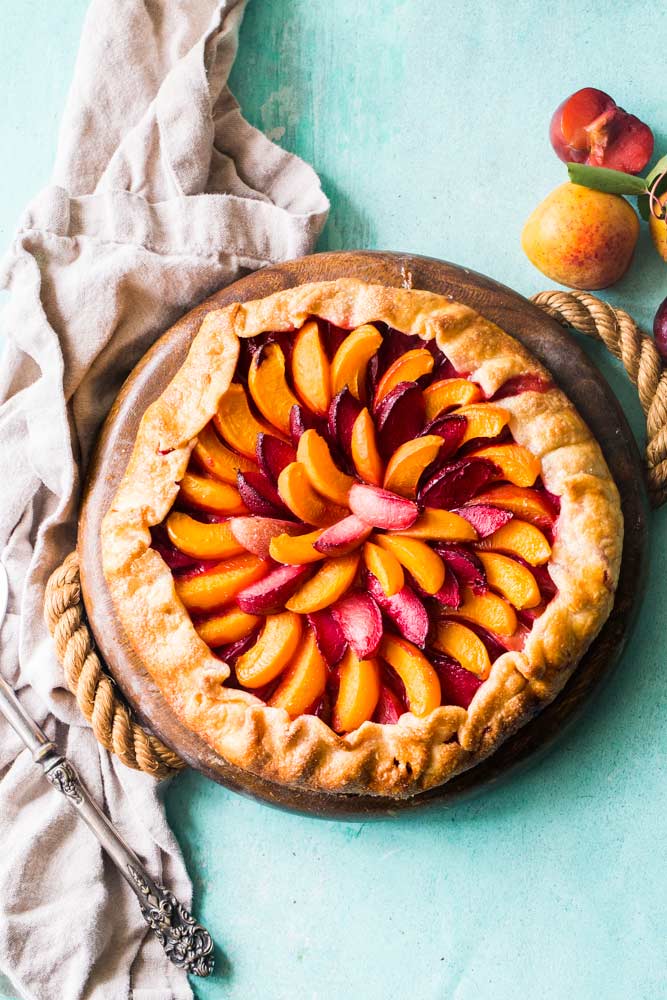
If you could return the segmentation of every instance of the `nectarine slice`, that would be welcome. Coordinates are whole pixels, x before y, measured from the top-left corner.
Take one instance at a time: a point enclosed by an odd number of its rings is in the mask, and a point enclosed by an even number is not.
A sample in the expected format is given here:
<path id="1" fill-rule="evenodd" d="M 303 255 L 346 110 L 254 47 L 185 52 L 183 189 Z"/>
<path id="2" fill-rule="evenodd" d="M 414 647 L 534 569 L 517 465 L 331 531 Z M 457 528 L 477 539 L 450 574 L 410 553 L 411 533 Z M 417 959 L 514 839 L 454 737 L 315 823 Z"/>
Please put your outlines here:
<path id="1" fill-rule="evenodd" d="M 503 429 L 509 423 L 510 415 L 508 411 L 501 407 L 488 403 L 477 403 L 460 407 L 453 412 L 457 415 L 466 417 L 467 423 L 466 429 L 461 444 L 465 444 L 468 441 L 479 438 L 493 438 L 500 434 Z"/>
<path id="2" fill-rule="evenodd" d="M 429 421 L 434 419 L 451 407 L 468 405 L 476 402 L 484 398 L 481 389 L 474 383 L 462 378 L 452 378 L 439 381 L 424 389 L 423 393 L 426 410 L 426 416 Z"/>
<path id="3" fill-rule="evenodd" d="M 408 528 L 416 521 L 419 511 L 416 503 L 391 492 L 366 484 L 354 483 L 349 493 L 348 502 L 353 513 L 372 526 L 388 530 L 399 530 Z"/>
<path id="4" fill-rule="evenodd" d="M 362 545 L 374 529 L 355 515 L 351 514 L 332 526 L 324 530 L 319 539 L 315 542 L 315 548 L 327 556 L 335 556 L 347 554 Z"/>
<path id="5" fill-rule="evenodd" d="M 181 479 L 179 494 L 179 501 L 196 508 L 221 514 L 231 515 L 247 513 L 247 509 L 237 489 L 229 484 L 188 472 Z"/>
<path id="6" fill-rule="evenodd" d="M 436 594 L 444 584 L 446 572 L 443 560 L 424 542 L 416 538 L 402 537 L 395 535 L 376 535 L 376 541 L 380 547 L 392 553 L 406 570 L 412 575 L 419 588 L 429 595 Z"/>
<path id="7" fill-rule="evenodd" d="M 218 563 L 207 572 L 174 580 L 176 592 L 186 609 L 190 611 L 203 612 L 219 607 L 231 601 L 239 592 L 265 575 L 270 565 L 267 561 L 251 554 L 245 554 Z"/>
<path id="8" fill-rule="evenodd" d="M 285 605 L 289 610 L 303 614 L 315 612 L 331 605 L 347 591 L 355 579 L 360 559 L 359 553 L 355 551 L 347 555 L 327 560 L 314 576 L 303 585 Z"/>
<path id="9" fill-rule="evenodd" d="M 502 636 L 510 636 L 517 630 L 517 618 L 513 607 L 505 600 L 494 593 L 488 592 L 481 594 L 476 594 L 468 587 L 464 587 L 463 592 L 463 601 L 456 611 L 450 613 L 455 616 L 465 618 L 485 628 Z"/>
<path id="10" fill-rule="evenodd" d="M 372 485 L 381 486 L 383 477 L 383 463 L 378 448 L 374 422 L 367 408 L 363 408 L 356 418 L 353 425 L 350 443 L 352 459 L 356 470 L 361 479 Z"/>
<path id="11" fill-rule="evenodd" d="M 222 443 L 211 424 L 207 424 L 198 434 L 193 454 L 201 467 L 216 478 L 226 483 L 236 485 L 238 471 L 257 471 L 256 464 L 243 456 L 230 450 Z"/>
<path id="12" fill-rule="evenodd" d="M 287 436 L 290 431 L 290 412 L 293 405 L 298 405 L 298 401 L 288 386 L 285 376 L 285 358 L 281 347 L 276 343 L 267 343 L 255 353 L 248 374 L 248 388 L 255 404 L 266 420 Z"/>
<path id="13" fill-rule="evenodd" d="M 320 494 L 334 503 L 346 505 L 349 491 L 354 481 L 352 477 L 340 471 L 332 459 L 328 444 L 323 437 L 312 429 L 306 431 L 299 440 L 297 451 L 297 460 L 303 464 L 312 487 Z"/>
<path id="14" fill-rule="evenodd" d="M 395 451 L 388 463 L 386 470 L 383 484 L 384 488 L 400 495 L 414 499 L 419 481 L 426 468 L 435 460 L 443 444 L 443 439 L 438 435 L 426 435 L 404 443 Z"/>
<path id="15" fill-rule="evenodd" d="M 516 519 L 505 524 L 492 534 L 477 543 L 477 548 L 486 551 L 498 551 L 518 556 L 530 564 L 535 566 L 545 564 L 549 560 L 551 553 L 551 547 L 544 534 L 535 526 L 527 522 Z"/>
<path id="16" fill-rule="evenodd" d="M 519 487 L 512 484 L 503 484 L 491 488 L 476 496 L 470 504 L 488 504 L 499 507 L 526 521 L 533 524 L 543 530 L 549 530 L 553 528 L 557 515 L 545 497 L 532 489 Z"/>
<path id="17" fill-rule="evenodd" d="M 289 509 L 304 523 L 324 527 L 329 526 L 347 515 L 348 511 L 344 508 L 328 502 L 312 487 L 306 468 L 303 463 L 297 461 L 286 467 L 281 473 L 278 480 L 278 491 L 280 496 Z"/>
<path id="18" fill-rule="evenodd" d="M 302 621 L 300 616 L 289 611 L 268 616 L 256 643 L 245 653 L 236 660 L 235 671 L 238 680 L 244 687 L 255 688 L 263 686 L 276 678 L 291 661 L 298 648 L 302 632 Z"/>
<path id="19" fill-rule="evenodd" d="M 465 519 L 459 515 L 450 511 L 431 508 L 426 508 L 411 527 L 397 533 L 403 536 L 440 541 L 474 541 L 477 537 L 477 533 L 472 525 Z"/>
<path id="20" fill-rule="evenodd" d="M 220 615 L 202 621 L 195 625 L 197 633 L 210 647 L 214 648 L 246 638 L 261 622 L 261 617 L 256 615 L 246 613 L 237 608 L 233 608 Z"/>
<path id="21" fill-rule="evenodd" d="M 223 559 L 243 553 L 246 549 L 234 536 L 229 522 L 205 524 L 194 519 L 186 514 L 173 511 L 166 520 L 166 528 L 169 538 L 173 545 L 181 551 L 198 559 Z"/>
<path id="22" fill-rule="evenodd" d="M 373 716 L 380 694 L 380 668 L 377 659 L 358 659 L 352 650 L 348 649 L 344 656 L 339 669 L 340 677 L 339 691 L 333 711 L 332 728 L 339 733 L 353 732 Z"/>
<path id="23" fill-rule="evenodd" d="M 420 718 L 428 715 L 440 705 L 441 695 L 440 683 L 436 672 L 422 652 L 408 640 L 387 633 L 383 639 L 380 648 L 380 654 L 394 669 L 404 684 L 411 713 Z"/>
<path id="24" fill-rule="evenodd" d="M 478 555 L 485 569 L 488 584 L 496 590 L 518 609 L 529 608 L 539 604 L 541 599 L 540 591 L 534 576 L 527 568 L 510 557 L 494 552 L 483 552 L 479 551 Z"/>
<path id="25" fill-rule="evenodd" d="M 404 573 L 401 564 L 392 552 L 370 541 L 364 545 L 363 554 L 365 564 L 368 570 L 377 578 L 384 593 L 387 597 L 391 597 L 398 593 L 404 586 Z"/>
<path id="26" fill-rule="evenodd" d="M 256 454 L 256 443 L 258 434 L 265 432 L 271 432 L 269 428 L 258 421 L 250 409 L 244 387 L 237 383 L 231 383 L 219 404 L 217 412 L 213 417 L 213 421 L 218 432 L 231 447 L 247 458 L 254 459 Z"/>
<path id="27" fill-rule="evenodd" d="M 332 392 L 334 396 L 347 385 L 355 398 L 362 399 L 364 394 L 363 385 L 367 365 L 370 359 L 378 350 L 382 342 L 382 337 L 378 330 L 371 324 L 364 324 L 356 329 L 346 337 L 336 352 L 331 365 Z"/>
<path id="28" fill-rule="evenodd" d="M 325 558 L 325 554 L 318 551 L 314 548 L 314 543 L 321 536 L 323 529 L 318 529 L 308 533 L 295 536 L 288 534 L 281 534 L 271 539 L 269 546 L 270 557 L 280 563 L 290 565 L 301 565 L 316 562 Z"/>
<path id="29" fill-rule="evenodd" d="M 454 658 L 465 669 L 479 677 L 485 679 L 489 674 L 491 667 L 491 662 L 485 645 L 475 632 L 459 622 L 453 621 L 444 621 L 437 625 L 433 642 L 436 649 Z"/>
<path id="30" fill-rule="evenodd" d="M 541 472 L 541 461 L 525 447 L 515 444 L 489 446 L 476 450 L 472 453 L 476 457 L 488 459 L 498 466 L 502 474 L 496 478 L 504 478 L 518 487 L 531 487 Z"/>
<path id="31" fill-rule="evenodd" d="M 377 407 L 390 391 L 402 382 L 416 382 L 418 378 L 430 373 L 433 369 L 435 360 L 430 351 L 425 348 L 418 348 L 404 353 L 391 364 L 380 380 L 375 393 L 374 402 L 374 407 Z"/>
<path id="32" fill-rule="evenodd" d="M 298 333 L 294 341 L 291 361 L 292 375 L 294 387 L 304 403 L 310 410 L 321 416 L 326 416 L 331 399 L 331 380 L 330 367 L 317 321 L 311 320 L 306 323 Z"/>
<path id="33" fill-rule="evenodd" d="M 285 709 L 292 719 L 305 713 L 325 691 L 328 675 L 327 666 L 317 644 L 314 630 L 310 628 L 305 638 L 291 663 L 285 671 L 280 683 L 268 701 L 269 706 Z"/>

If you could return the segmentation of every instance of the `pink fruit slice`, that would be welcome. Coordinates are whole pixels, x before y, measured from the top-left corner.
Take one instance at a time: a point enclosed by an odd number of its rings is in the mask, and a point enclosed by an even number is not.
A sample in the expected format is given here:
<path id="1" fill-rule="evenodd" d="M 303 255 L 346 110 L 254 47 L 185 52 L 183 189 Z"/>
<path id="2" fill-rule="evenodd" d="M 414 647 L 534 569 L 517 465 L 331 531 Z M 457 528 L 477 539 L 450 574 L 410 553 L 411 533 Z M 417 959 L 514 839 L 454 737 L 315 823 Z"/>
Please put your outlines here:
<path id="1" fill-rule="evenodd" d="M 397 723 L 400 717 L 406 711 L 397 695 L 387 685 L 381 685 L 380 694 L 372 720 L 378 724 L 387 725 L 392 725 Z"/>
<path id="2" fill-rule="evenodd" d="M 461 598 L 459 582 L 448 565 L 444 583 L 440 590 L 432 596 L 443 606 L 454 609 L 458 608 L 461 602 Z"/>
<path id="3" fill-rule="evenodd" d="M 307 614 L 307 619 L 315 633 L 317 644 L 320 651 L 330 667 L 335 666 L 342 659 L 347 647 L 347 643 L 339 625 L 329 608 Z"/>
<path id="4" fill-rule="evenodd" d="M 366 484 L 354 483 L 350 490 L 348 500 L 348 504 L 353 513 L 366 523 L 375 527 L 388 530 L 400 530 L 409 528 L 417 519 L 419 511 L 417 505 L 409 499 L 404 498 L 385 490 Z"/>
<path id="5" fill-rule="evenodd" d="M 363 660 L 374 655 L 377 650 L 383 635 L 382 617 L 378 606 L 371 596 L 365 593 L 358 591 L 350 593 L 333 605 L 331 609 L 331 614 L 339 626 L 345 638 L 358 658 Z"/>
<path id="6" fill-rule="evenodd" d="M 356 419 L 363 408 L 363 403 L 355 398 L 346 385 L 332 400 L 329 408 L 328 419 L 328 425 L 329 435 L 348 457 L 351 455 L 351 446 L 352 432 Z"/>
<path id="7" fill-rule="evenodd" d="M 282 501 L 275 486 L 263 473 L 248 472 L 239 474 L 237 478 L 239 494 L 249 511 L 260 516 L 272 518 L 281 518 L 290 513 Z"/>
<path id="8" fill-rule="evenodd" d="M 434 547 L 461 585 L 470 587 L 474 594 L 484 594 L 488 589 L 485 572 L 482 564 L 475 554 L 465 548 L 454 543 L 439 543 Z"/>
<path id="9" fill-rule="evenodd" d="M 511 520 L 514 515 L 509 511 L 486 504 L 471 504 L 470 506 L 461 508 L 453 511 L 468 521 L 476 530 L 480 538 L 484 538 L 492 534 Z"/>
<path id="10" fill-rule="evenodd" d="M 424 647 L 429 629 L 429 617 L 424 605 L 411 588 L 406 585 L 395 595 L 387 597 L 376 577 L 369 573 L 367 579 L 367 586 L 369 592 L 379 607 L 396 626 L 404 637 L 419 647 Z"/>
<path id="11" fill-rule="evenodd" d="M 477 691 L 483 682 L 479 677 L 463 668 L 457 661 L 445 654 L 435 652 L 429 654 L 429 660 L 437 672 L 440 682 L 443 705 L 452 705 L 467 709 Z"/>
<path id="12" fill-rule="evenodd" d="M 386 461 L 402 444 L 420 435 L 425 423 L 425 406 L 422 391 L 416 383 L 402 382 L 390 391 L 382 401 L 375 415 L 379 449 Z"/>
<path id="13" fill-rule="evenodd" d="M 543 393 L 553 387 L 553 383 L 539 374 L 527 373 L 514 376 L 505 381 L 492 398 L 493 402 L 505 398 L 517 395 L 524 392 L 530 391 Z"/>
<path id="14" fill-rule="evenodd" d="M 463 459 L 447 464 L 430 478 L 420 491 L 420 501 L 430 507 L 451 509 L 460 506 L 468 501 L 481 489 L 499 474 L 497 466 L 485 459 Z"/>
<path id="15" fill-rule="evenodd" d="M 267 433 L 262 432 L 258 435 L 256 444 L 258 464 L 261 470 L 275 486 L 281 471 L 288 465 L 296 460 L 296 451 L 289 443 Z"/>
<path id="16" fill-rule="evenodd" d="M 424 428 L 423 435 L 438 435 L 444 440 L 439 453 L 440 461 L 449 458 L 457 451 L 463 440 L 467 427 L 467 417 L 454 414 L 449 414 L 435 419 Z"/>
<path id="17" fill-rule="evenodd" d="M 360 546 L 371 534 L 373 527 L 354 514 L 352 514 L 328 528 L 322 533 L 314 544 L 316 550 L 326 555 L 343 555 Z"/>
<path id="18" fill-rule="evenodd" d="M 283 610 L 285 602 L 289 599 L 303 581 L 309 570 L 309 566 L 296 566 L 286 565 L 279 566 L 262 579 L 241 591 L 236 598 L 236 602 L 241 610 L 250 614 L 268 614 Z"/>
<path id="19" fill-rule="evenodd" d="M 291 521 L 273 518 L 254 516 L 245 517 L 241 516 L 230 519 L 230 529 L 233 536 L 246 550 L 263 558 L 270 558 L 270 543 L 272 538 L 285 534 L 294 535 L 303 533 L 305 530 L 304 526 Z"/>

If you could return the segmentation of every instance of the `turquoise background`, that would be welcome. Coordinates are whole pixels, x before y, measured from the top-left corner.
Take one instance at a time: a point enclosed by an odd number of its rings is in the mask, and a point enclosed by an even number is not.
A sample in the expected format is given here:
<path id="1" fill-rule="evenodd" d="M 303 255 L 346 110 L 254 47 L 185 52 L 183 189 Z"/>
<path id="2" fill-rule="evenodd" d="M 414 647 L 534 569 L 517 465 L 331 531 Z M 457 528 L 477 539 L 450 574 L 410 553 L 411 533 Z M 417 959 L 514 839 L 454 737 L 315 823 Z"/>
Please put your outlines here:
<path id="1" fill-rule="evenodd" d="M 667 996 L 666 762 L 667 736 L 664 689 L 667 515 L 662 511 L 651 516 L 651 561 L 646 598 L 633 641 L 612 680 L 563 743 L 534 768 L 473 802 L 421 816 L 361 825 L 325 822 L 284 814 L 238 797 L 189 772 L 166 790 L 167 808 L 195 881 L 196 908 L 229 960 L 213 980 L 195 985 L 200 1000 L 393 999 L 409 995 L 420 1000 L 514 1000 L 523 996 L 543 1000 L 656 1000 Z M 247 13 L 231 85 L 251 121 L 318 169 L 333 208 L 319 248 L 401 249 L 450 259 L 493 276 L 527 295 L 552 286 L 523 256 L 518 239 L 528 213 L 566 174 L 546 141 L 549 116 L 563 97 L 582 86 L 597 85 L 654 126 L 659 154 L 667 151 L 667 112 L 663 84 L 667 12 L 661 4 L 522 0 L 493 3 L 428 0 L 254 0 Z M 0 50 L 2 185 L 0 192 L 0 244 L 8 243 L 22 205 L 48 180 L 62 105 L 71 75 L 85 3 L 81 0 L 26 0 L 4 5 Z M 667 289 L 667 272 L 644 233 L 631 272 L 608 296 L 647 325 Z M 622 401 L 640 443 L 643 437 L 640 407 L 619 365 L 593 345 L 588 348 Z"/>

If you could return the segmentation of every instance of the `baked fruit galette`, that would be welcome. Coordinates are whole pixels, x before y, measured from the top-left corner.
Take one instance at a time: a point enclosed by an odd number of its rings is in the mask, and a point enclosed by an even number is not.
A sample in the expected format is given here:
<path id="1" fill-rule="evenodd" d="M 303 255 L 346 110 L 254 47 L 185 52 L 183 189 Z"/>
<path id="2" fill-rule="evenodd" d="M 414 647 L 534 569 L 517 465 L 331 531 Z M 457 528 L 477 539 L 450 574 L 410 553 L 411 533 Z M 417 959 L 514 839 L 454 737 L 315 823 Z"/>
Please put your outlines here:
<path id="1" fill-rule="evenodd" d="M 427 292 L 392 288 L 346 279 L 300 286 L 207 313 L 179 372 L 143 416 L 131 459 L 102 527 L 104 572 L 127 638 L 177 717 L 226 760 L 275 781 L 336 792 L 407 796 L 436 785 L 480 761 L 556 696 L 611 612 L 623 545 L 619 497 L 599 447 L 581 418 L 544 368 L 513 338 L 463 304 Z"/>

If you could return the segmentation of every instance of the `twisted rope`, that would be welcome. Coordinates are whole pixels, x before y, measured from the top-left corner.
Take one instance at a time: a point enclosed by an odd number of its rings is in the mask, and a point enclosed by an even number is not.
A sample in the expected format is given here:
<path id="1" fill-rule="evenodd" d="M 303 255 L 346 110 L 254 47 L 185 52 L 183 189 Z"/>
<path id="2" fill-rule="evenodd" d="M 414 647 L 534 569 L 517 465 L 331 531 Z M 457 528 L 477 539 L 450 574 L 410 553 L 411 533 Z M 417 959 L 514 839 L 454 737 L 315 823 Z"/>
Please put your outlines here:
<path id="1" fill-rule="evenodd" d="M 45 596 L 45 618 L 55 642 L 57 656 L 63 667 L 67 685 L 74 695 L 85 718 L 90 722 L 97 740 L 129 767 L 147 772 L 157 778 L 167 777 L 185 766 L 181 759 L 156 737 L 145 732 L 133 718 L 122 694 L 106 671 L 94 648 L 81 597 L 78 555 L 73 551 L 49 578 Z M 667 376 L 653 340 L 641 332 L 630 316 L 622 309 L 615 309 L 588 293 L 551 291 L 535 295 L 532 301 L 558 322 L 603 342 L 609 351 L 622 362 L 630 379 L 636 386 L 647 424 L 647 443 L 646 452 L 649 493 L 654 507 L 667 501 Z"/>

